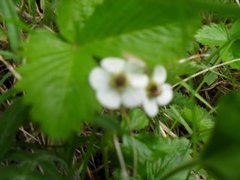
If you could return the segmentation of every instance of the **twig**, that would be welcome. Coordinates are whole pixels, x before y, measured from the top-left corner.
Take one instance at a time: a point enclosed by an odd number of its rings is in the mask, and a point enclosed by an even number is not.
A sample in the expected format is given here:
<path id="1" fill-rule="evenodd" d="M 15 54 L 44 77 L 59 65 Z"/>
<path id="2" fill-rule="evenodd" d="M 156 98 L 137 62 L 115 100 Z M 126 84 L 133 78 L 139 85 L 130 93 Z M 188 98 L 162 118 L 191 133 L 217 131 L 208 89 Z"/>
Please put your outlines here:
<path id="1" fill-rule="evenodd" d="M 211 55 L 209 54 L 195 54 L 197 55 L 193 55 L 187 58 L 180 59 L 179 62 L 181 64 L 194 59 L 204 57 L 208 57 Z"/>
<path id="2" fill-rule="evenodd" d="M 164 130 L 160 121 L 159 128 L 160 126 L 160 131 L 161 135 L 165 138 L 167 137 L 167 135 Z"/>
<path id="3" fill-rule="evenodd" d="M 213 89 L 217 86 L 221 84 L 225 85 L 228 83 L 225 81 L 221 81 L 217 82 L 209 87 L 207 88 L 199 90 L 202 92 L 207 91 L 208 91 Z"/>
<path id="4" fill-rule="evenodd" d="M 160 130 L 161 128 L 164 132 L 165 134 L 165 136 L 167 132 L 167 134 L 175 138 L 178 136 L 172 132 L 164 123 L 160 122 Z M 166 132 L 166 133 L 165 133 L 165 132 Z"/>
<path id="5" fill-rule="evenodd" d="M 24 130 L 24 128 L 22 127 L 19 128 L 20 131 L 23 133 L 27 141 L 29 141 L 29 138 L 34 140 L 34 141 L 37 141 L 39 144 L 41 144 L 38 138 L 38 139 L 28 132 L 26 130 Z M 29 138 L 28 138 L 29 137 Z"/>
<path id="6" fill-rule="evenodd" d="M 17 80 L 20 80 L 22 78 L 20 74 L 15 70 L 11 64 L 4 60 L 2 56 L 0 54 L 0 60 L 7 68 L 13 75 Z"/>

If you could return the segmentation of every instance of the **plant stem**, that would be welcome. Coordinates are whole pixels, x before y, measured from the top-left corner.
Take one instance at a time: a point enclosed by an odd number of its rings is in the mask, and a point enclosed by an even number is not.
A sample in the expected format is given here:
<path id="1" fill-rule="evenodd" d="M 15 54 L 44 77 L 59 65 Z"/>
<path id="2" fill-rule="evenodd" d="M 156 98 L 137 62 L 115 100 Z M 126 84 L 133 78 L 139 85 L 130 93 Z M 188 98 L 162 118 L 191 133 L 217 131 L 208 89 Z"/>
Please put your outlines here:
<path id="1" fill-rule="evenodd" d="M 105 175 L 105 179 L 108 180 L 109 180 L 109 169 L 108 154 L 108 147 L 105 147 L 103 150 L 103 157 L 104 161 Z"/>
<path id="2" fill-rule="evenodd" d="M 122 176 L 124 180 L 128 180 L 128 178 L 129 180 L 128 175 L 124 159 L 121 149 L 120 144 L 119 142 L 116 134 L 113 135 L 113 140 L 114 144 L 117 154 L 121 168 L 122 174 Z"/>
<path id="3" fill-rule="evenodd" d="M 198 73 L 192 75 L 188 77 L 177 83 L 172 86 L 173 88 L 177 86 L 183 82 L 189 81 L 189 80 L 194 78 L 200 75 L 212 70 L 217 68 L 220 67 L 230 64 L 237 62 L 239 62 L 240 60 L 240 58 L 236 58 L 238 59 L 233 59 L 233 60 L 222 63 L 214 66 L 210 67 L 198 72 Z"/>
<path id="4" fill-rule="evenodd" d="M 127 113 L 125 108 L 123 108 L 122 110 L 121 108 L 121 113 L 123 118 L 122 119 L 122 120 L 126 120 L 128 125 L 128 128 L 131 139 L 132 144 L 133 158 L 133 176 L 134 178 L 137 174 L 138 158 L 136 147 L 136 145 L 134 139 L 134 135 L 131 130 L 130 124 L 130 120 Z"/>

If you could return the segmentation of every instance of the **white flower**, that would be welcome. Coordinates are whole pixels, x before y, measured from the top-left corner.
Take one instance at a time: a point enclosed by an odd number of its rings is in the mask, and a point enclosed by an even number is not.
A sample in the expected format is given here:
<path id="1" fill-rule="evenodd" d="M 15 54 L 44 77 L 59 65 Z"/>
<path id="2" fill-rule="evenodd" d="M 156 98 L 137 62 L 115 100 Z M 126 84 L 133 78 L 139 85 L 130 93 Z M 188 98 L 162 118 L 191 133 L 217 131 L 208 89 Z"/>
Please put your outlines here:
<path id="1" fill-rule="evenodd" d="M 110 57 L 102 60 L 101 63 L 101 67 L 97 67 L 93 69 L 90 73 L 89 80 L 90 84 L 96 92 L 97 98 L 102 105 L 107 108 L 112 109 L 118 109 L 122 104 L 124 107 L 131 108 L 140 105 L 142 102 L 142 98 L 144 95 L 144 89 L 148 81 L 148 77 L 141 73 L 134 71 L 138 65 L 136 63 L 133 70 L 132 62 L 131 65 L 126 61 L 120 58 Z"/>
<path id="2" fill-rule="evenodd" d="M 145 111 L 150 117 L 153 117 L 157 115 L 158 111 L 158 106 L 161 106 L 166 105 L 171 101 L 173 96 L 173 92 L 171 86 L 168 84 L 164 83 L 166 79 L 167 76 L 165 68 L 161 66 L 156 66 L 154 69 L 154 70 L 153 74 L 146 87 L 145 94 L 142 104 Z"/>

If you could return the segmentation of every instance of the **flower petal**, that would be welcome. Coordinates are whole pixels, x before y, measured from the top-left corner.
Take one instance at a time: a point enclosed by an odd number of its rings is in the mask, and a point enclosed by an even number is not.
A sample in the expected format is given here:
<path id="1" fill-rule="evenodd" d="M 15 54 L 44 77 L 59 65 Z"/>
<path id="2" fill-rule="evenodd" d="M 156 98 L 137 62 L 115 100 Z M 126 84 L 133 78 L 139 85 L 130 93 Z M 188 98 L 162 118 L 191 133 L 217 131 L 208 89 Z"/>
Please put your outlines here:
<path id="1" fill-rule="evenodd" d="M 124 60 L 120 58 L 112 57 L 107 57 L 109 58 L 104 58 L 101 62 L 101 66 L 107 71 L 113 73 L 119 73 L 123 71 L 125 64 L 126 63 L 125 60 Z"/>
<path id="2" fill-rule="evenodd" d="M 157 115 L 158 111 L 158 107 L 157 103 L 155 99 L 149 99 L 145 98 L 144 102 L 143 100 L 143 105 L 144 111 L 149 115 L 147 116 L 153 117 Z"/>
<path id="3" fill-rule="evenodd" d="M 132 86 L 138 88 L 142 88 L 146 87 L 146 86 L 148 82 L 148 76 L 143 74 L 128 74 L 128 78 L 131 85 Z"/>
<path id="4" fill-rule="evenodd" d="M 159 105 L 165 105 L 170 104 L 168 103 L 172 100 L 173 96 L 173 92 L 172 87 L 168 84 L 164 84 L 160 86 L 161 90 L 161 94 L 157 97 L 157 101 Z"/>
<path id="5" fill-rule="evenodd" d="M 110 83 L 110 74 L 103 69 L 98 67 L 96 68 L 95 68 L 90 72 L 89 81 L 89 82 L 93 89 L 97 90 L 101 90 L 102 91 L 108 89 L 109 89 Z"/>
<path id="6" fill-rule="evenodd" d="M 112 109 L 118 109 L 120 107 L 121 103 L 120 95 L 115 91 L 110 89 L 109 90 L 101 91 L 97 92 L 97 98 L 102 105 L 107 108 Z"/>
<path id="7" fill-rule="evenodd" d="M 122 103 L 125 107 L 130 108 L 135 107 L 141 104 L 142 102 L 142 98 L 144 95 L 144 91 L 143 89 L 131 88 L 127 88 L 124 92 L 121 97 L 122 99 Z"/>
<path id="8" fill-rule="evenodd" d="M 167 77 L 167 74 L 165 68 L 162 66 L 156 66 L 154 69 L 153 76 L 154 77 L 152 77 L 154 81 L 155 81 L 159 84 L 160 84 L 164 83 Z"/>

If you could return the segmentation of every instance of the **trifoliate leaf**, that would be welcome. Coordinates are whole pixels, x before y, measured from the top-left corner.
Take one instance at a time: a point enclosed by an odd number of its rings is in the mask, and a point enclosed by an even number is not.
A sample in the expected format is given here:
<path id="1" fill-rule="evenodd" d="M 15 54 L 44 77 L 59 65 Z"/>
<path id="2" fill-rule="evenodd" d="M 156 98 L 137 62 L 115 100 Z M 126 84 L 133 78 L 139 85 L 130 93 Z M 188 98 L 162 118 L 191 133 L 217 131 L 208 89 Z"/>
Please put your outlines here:
<path id="1" fill-rule="evenodd" d="M 212 115 L 208 113 L 205 109 L 197 105 L 196 104 L 193 100 L 188 97 L 183 95 L 179 93 L 175 93 L 173 103 L 176 108 L 180 113 L 183 118 L 191 125 L 192 127 L 194 123 L 196 127 L 195 132 L 196 133 L 198 134 L 197 138 L 199 139 L 197 140 L 202 140 L 206 141 L 209 137 L 210 133 L 210 129 L 213 127 L 214 123 Z"/>
<path id="2" fill-rule="evenodd" d="M 133 155 L 128 155 L 133 152 L 133 148 L 136 148 L 137 153 L 138 157 L 138 171 L 143 179 L 161 179 L 165 175 L 174 169 L 181 164 L 185 163 L 191 159 L 189 147 L 189 141 L 185 139 L 179 139 L 161 138 L 154 136 L 145 134 L 133 137 L 124 136 L 123 141 L 123 147 L 125 154 L 127 160 L 130 161 Z M 179 179 L 185 179 L 188 174 L 189 170 L 188 169 L 179 173 L 178 173 L 170 178 L 176 180 Z"/>
<path id="3" fill-rule="evenodd" d="M 215 24 L 207 25 L 200 29 L 195 37 L 196 37 L 197 41 L 205 45 L 212 46 L 220 46 L 221 48 L 219 54 L 222 60 L 226 62 L 235 58 L 239 58 L 239 40 L 238 40 L 240 33 L 240 25 L 239 21 L 237 21 L 232 25 L 233 26 L 229 29 L 222 24 Z M 230 67 L 239 69 L 240 67 L 240 63 L 236 62 L 229 65 L 232 66 Z"/>
<path id="4" fill-rule="evenodd" d="M 203 27 L 203 28 L 198 31 L 195 37 L 197 40 L 199 42 L 205 45 L 212 46 L 220 46 L 224 44 L 224 43 L 228 41 L 229 37 L 227 29 L 223 24 L 210 24 L 212 25 L 207 25 Z"/>

